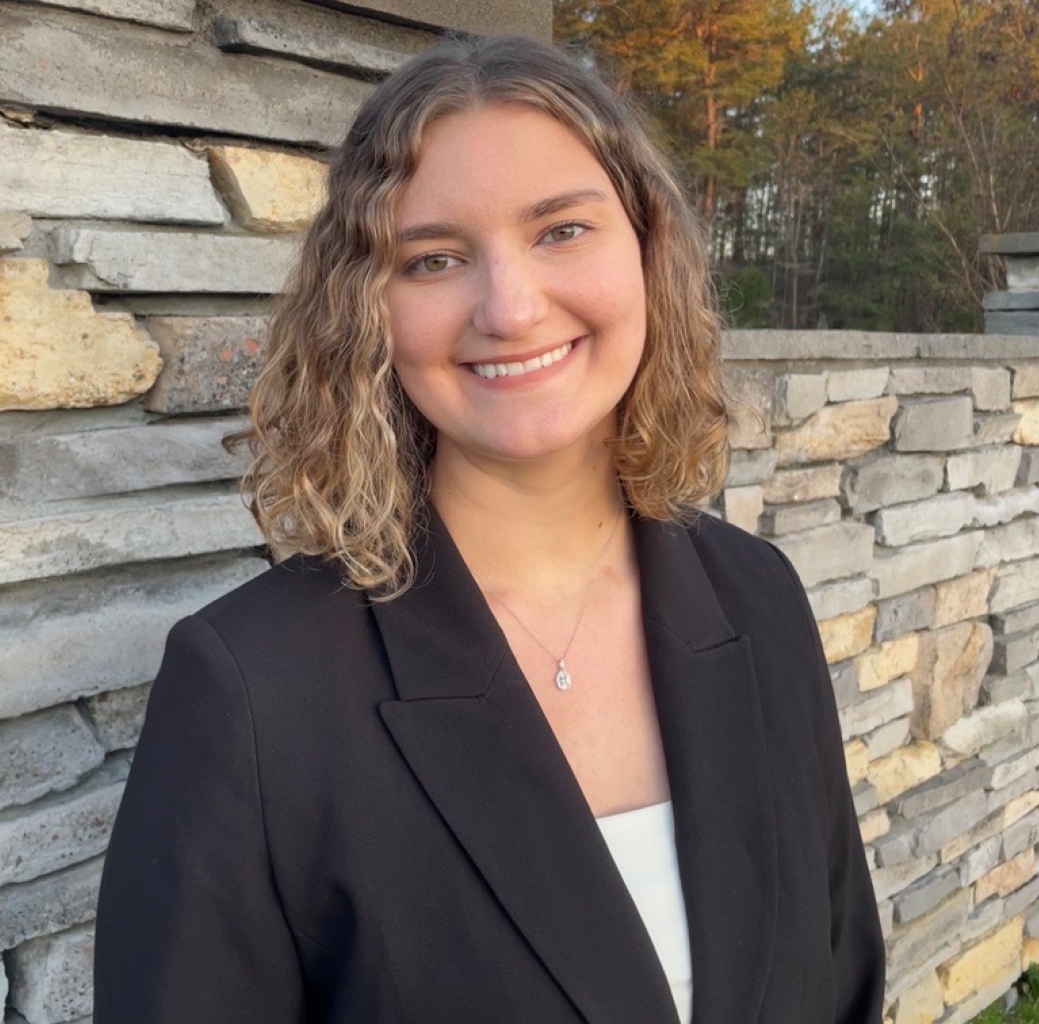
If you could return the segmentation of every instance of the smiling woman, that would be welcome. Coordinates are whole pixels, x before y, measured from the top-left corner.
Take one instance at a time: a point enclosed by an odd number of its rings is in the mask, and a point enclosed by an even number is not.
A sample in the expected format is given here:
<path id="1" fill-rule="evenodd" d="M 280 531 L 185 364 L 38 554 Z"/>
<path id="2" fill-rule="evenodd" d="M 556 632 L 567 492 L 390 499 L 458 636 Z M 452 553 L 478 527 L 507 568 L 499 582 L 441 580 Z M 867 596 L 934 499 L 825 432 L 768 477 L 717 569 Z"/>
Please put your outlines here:
<path id="1" fill-rule="evenodd" d="M 674 168 L 630 103 L 565 52 L 518 36 L 440 44 L 384 80 L 360 110 L 330 171 L 328 200 L 307 235 L 296 275 L 273 320 L 267 364 L 253 394 L 247 439 L 255 458 L 244 482 L 254 514 L 280 560 L 266 573 L 178 623 L 171 631 L 106 862 L 97 927 L 95 1024 L 419 1024 L 754 1024 L 880 1024 L 884 983 L 883 940 L 850 791 L 828 669 L 802 586 L 779 550 L 697 510 L 725 477 L 728 451 L 715 315 L 701 234 Z"/>

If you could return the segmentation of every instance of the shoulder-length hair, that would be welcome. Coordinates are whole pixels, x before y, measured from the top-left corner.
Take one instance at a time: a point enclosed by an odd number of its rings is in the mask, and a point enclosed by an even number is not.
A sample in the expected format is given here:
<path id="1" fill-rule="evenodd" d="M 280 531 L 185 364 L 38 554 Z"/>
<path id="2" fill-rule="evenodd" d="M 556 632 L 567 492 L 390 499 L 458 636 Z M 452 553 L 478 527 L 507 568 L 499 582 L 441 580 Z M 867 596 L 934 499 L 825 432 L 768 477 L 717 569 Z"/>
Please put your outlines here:
<path id="1" fill-rule="evenodd" d="M 340 559 L 347 582 L 385 600 L 410 587 L 415 573 L 410 546 L 427 490 L 427 470 L 434 448 L 433 430 L 402 391 L 392 363 L 385 289 L 394 269 L 396 203 L 419 162 L 424 129 L 438 119 L 493 103 L 523 103 L 556 118 L 586 145 L 607 172 L 640 241 L 646 290 L 647 332 L 641 364 L 618 409 L 616 436 L 609 443 L 626 499 L 636 513 L 659 520 L 688 521 L 699 504 L 721 487 L 728 466 L 727 415 L 720 369 L 719 329 L 704 240 L 672 159 L 655 140 L 641 111 L 577 58 L 554 46 L 524 37 L 503 35 L 474 41 L 450 40 L 418 55 L 381 83 L 363 103 L 329 170 L 327 200 L 307 232 L 298 264 L 270 320 L 266 361 L 250 398 L 250 426 L 225 440 L 229 449 L 247 441 L 253 459 L 241 483 L 251 511 L 277 558 L 295 552 Z"/>

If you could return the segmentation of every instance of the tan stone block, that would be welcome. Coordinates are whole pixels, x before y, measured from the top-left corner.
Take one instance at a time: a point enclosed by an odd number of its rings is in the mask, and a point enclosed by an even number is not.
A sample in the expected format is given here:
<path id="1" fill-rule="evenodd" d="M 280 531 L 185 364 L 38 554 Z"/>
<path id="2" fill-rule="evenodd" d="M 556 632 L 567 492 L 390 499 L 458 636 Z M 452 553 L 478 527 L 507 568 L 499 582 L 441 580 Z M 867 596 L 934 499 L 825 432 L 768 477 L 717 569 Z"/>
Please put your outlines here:
<path id="1" fill-rule="evenodd" d="M 1023 922 L 1021 918 L 1016 918 L 974 946 L 965 953 L 942 966 L 939 973 L 944 1001 L 950 1005 L 955 1005 L 973 993 L 986 988 L 1007 973 L 1020 969 L 1023 935 Z"/>
<path id="2" fill-rule="evenodd" d="M 914 671 L 918 662 L 920 646 L 918 633 L 909 633 L 870 649 L 855 659 L 859 689 L 865 691 L 875 689 Z"/>
<path id="3" fill-rule="evenodd" d="M 0 209 L 0 254 L 16 251 L 21 248 L 24 240 L 28 235 L 31 229 L 31 218 L 26 213 L 14 210 Z"/>
<path id="4" fill-rule="evenodd" d="M 855 739 L 844 745 L 844 753 L 849 781 L 852 786 L 865 779 L 869 763 L 868 749 L 865 743 L 860 739 Z"/>
<path id="5" fill-rule="evenodd" d="M 873 629 L 877 612 L 875 605 L 870 605 L 860 610 L 823 621 L 818 624 L 828 665 L 853 657 L 867 649 L 872 641 Z"/>
<path id="6" fill-rule="evenodd" d="M 722 506 L 725 520 L 751 533 L 756 533 L 758 529 L 758 521 L 763 509 L 762 488 L 758 485 L 750 485 L 742 487 L 725 488 L 722 493 Z"/>
<path id="7" fill-rule="evenodd" d="M 1034 848 L 1030 847 L 1019 855 L 1000 865 L 980 878 L 975 884 L 975 906 L 994 895 L 1005 896 L 1021 887 L 1035 875 L 1037 866 Z"/>
<path id="8" fill-rule="evenodd" d="M 1002 828 L 1005 829 L 1039 806 L 1039 790 L 1032 790 L 1009 801 L 1003 808 Z"/>
<path id="9" fill-rule="evenodd" d="M 163 366 L 157 344 L 135 326 L 133 315 L 123 313 L 97 313 L 87 292 L 49 288 L 47 262 L 41 259 L 0 258 L 0 410 L 90 407 L 123 403 L 148 390 Z"/>
<path id="10" fill-rule="evenodd" d="M 1012 437 L 1013 442 L 1024 445 L 1039 445 L 1039 399 L 1031 399 L 1011 402 L 1011 411 L 1021 414 L 1021 419 Z"/>
<path id="11" fill-rule="evenodd" d="M 877 789 L 877 803 L 883 805 L 910 789 L 939 774 L 942 769 L 940 753 L 935 745 L 926 741 L 917 741 L 869 764 L 866 779 Z"/>
<path id="12" fill-rule="evenodd" d="M 786 504 L 838 497 L 843 467 L 840 463 L 830 465 L 812 466 L 779 470 L 768 480 L 764 482 L 764 500 L 772 504 Z"/>
<path id="13" fill-rule="evenodd" d="M 938 628 L 965 620 L 984 616 L 988 614 L 988 595 L 995 577 L 997 567 L 993 566 L 956 579 L 940 582 L 935 585 L 936 599 L 934 628 Z"/>
<path id="14" fill-rule="evenodd" d="M 326 197 L 327 165 L 315 159 L 273 151 L 240 147 L 211 147 L 208 152 L 213 180 L 239 223 L 252 230 L 268 232 L 292 232 L 304 229 L 311 221 Z"/>
<path id="15" fill-rule="evenodd" d="M 864 816 L 859 822 L 860 833 L 863 844 L 869 844 L 890 831 L 891 825 L 890 817 L 884 808 L 879 808 Z"/>
<path id="16" fill-rule="evenodd" d="M 980 845 L 1003 831 L 1003 823 L 1002 816 L 998 811 L 977 825 L 966 833 L 955 838 L 940 849 L 940 860 L 944 865 L 958 859 L 969 850 Z"/>
<path id="17" fill-rule="evenodd" d="M 993 642 L 991 627 L 985 623 L 974 621 L 955 624 L 936 631 L 920 634 L 920 653 L 917 666 L 913 673 L 914 710 L 910 725 L 914 736 L 931 739 L 940 736 L 964 714 L 976 706 L 981 684 L 992 658 Z"/>
<path id="18" fill-rule="evenodd" d="M 812 416 L 801 426 L 792 430 L 777 432 L 775 444 L 781 466 L 793 463 L 849 459 L 884 445 L 889 440 L 891 421 L 898 407 L 898 399 L 894 395 L 881 398 L 849 402 L 827 406 Z"/>
<path id="19" fill-rule="evenodd" d="M 894 1009 L 893 1024 L 931 1024 L 941 1016 L 944 1008 L 941 984 L 936 972 L 930 971 L 915 984 L 900 995 Z"/>
<path id="20" fill-rule="evenodd" d="M 1034 964 L 1039 963 L 1039 938 L 1031 938 L 1024 941 L 1022 953 L 1022 969 L 1025 970 Z"/>

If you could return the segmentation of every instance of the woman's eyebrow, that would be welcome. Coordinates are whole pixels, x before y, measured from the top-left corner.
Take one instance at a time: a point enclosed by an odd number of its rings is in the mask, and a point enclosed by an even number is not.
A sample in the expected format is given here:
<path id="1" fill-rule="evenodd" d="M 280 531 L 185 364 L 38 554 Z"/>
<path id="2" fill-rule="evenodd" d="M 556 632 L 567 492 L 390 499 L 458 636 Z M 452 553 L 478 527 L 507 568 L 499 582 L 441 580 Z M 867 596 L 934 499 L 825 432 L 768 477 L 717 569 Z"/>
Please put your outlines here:
<path id="1" fill-rule="evenodd" d="M 571 207 L 587 203 L 608 202 L 608 196 L 599 189 L 590 188 L 572 190 L 536 201 L 523 208 L 521 212 L 521 220 L 525 222 L 533 221 Z M 403 229 L 397 235 L 398 244 L 447 237 L 458 237 L 465 233 L 461 227 L 449 222 L 431 222 L 416 225 Z"/>

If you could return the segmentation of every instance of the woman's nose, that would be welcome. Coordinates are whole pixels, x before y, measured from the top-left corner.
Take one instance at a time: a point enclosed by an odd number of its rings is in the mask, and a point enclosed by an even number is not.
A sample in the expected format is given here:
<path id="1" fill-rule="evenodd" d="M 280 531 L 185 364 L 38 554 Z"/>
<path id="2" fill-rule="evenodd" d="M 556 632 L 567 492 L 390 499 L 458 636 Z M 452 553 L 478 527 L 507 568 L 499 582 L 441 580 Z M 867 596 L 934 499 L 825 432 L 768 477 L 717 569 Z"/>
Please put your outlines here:
<path id="1" fill-rule="evenodd" d="M 473 319 L 473 327 L 483 335 L 509 340 L 521 338 L 542 320 L 548 311 L 549 304 L 543 281 L 537 270 L 522 259 L 499 256 L 486 262 L 479 284 L 479 292 Z"/>

